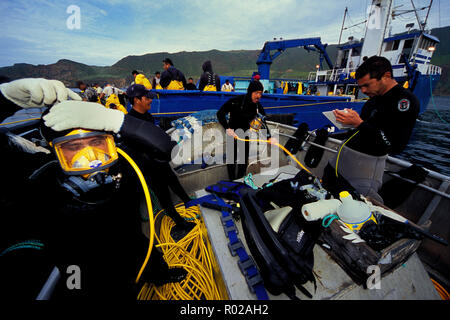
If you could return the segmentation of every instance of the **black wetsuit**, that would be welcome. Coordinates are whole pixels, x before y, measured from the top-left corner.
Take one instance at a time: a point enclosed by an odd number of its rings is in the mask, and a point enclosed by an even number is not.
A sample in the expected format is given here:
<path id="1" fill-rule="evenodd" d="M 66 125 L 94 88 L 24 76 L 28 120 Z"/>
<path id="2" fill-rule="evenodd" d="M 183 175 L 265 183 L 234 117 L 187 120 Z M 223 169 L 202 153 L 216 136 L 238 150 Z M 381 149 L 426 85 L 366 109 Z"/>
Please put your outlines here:
<path id="1" fill-rule="evenodd" d="M 155 124 L 155 120 L 153 116 L 148 112 L 142 113 L 138 112 L 133 108 L 132 107 L 128 113 L 128 115 L 135 117 L 139 119 L 147 121 L 152 123 Z"/>
<path id="2" fill-rule="evenodd" d="M 412 133 L 420 108 L 420 103 L 413 93 L 399 85 L 397 85 L 381 96 L 377 96 L 370 99 L 363 106 L 360 116 L 364 122 L 356 129 L 360 132 L 348 141 L 346 146 L 360 152 L 375 156 L 400 153 L 406 146 Z M 356 131 L 350 130 L 348 138 Z"/>
<path id="3" fill-rule="evenodd" d="M 185 203 L 189 201 L 189 197 L 181 185 L 176 175 L 167 161 L 156 161 L 151 155 L 147 155 L 139 151 L 140 147 L 135 145 L 132 140 L 126 139 L 125 143 L 130 145 L 134 150 L 129 151 L 134 154 L 140 163 L 138 163 L 141 169 L 148 178 L 149 176 L 149 182 L 150 186 L 155 193 L 164 209 L 169 210 L 173 210 L 173 205 L 170 194 L 169 187 Z M 128 114 L 129 115 L 149 122 L 154 123 L 154 118 L 151 114 L 147 112 L 143 114 L 138 112 L 132 108 Z"/>
<path id="4" fill-rule="evenodd" d="M 230 128 L 234 130 L 241 129 L 245 131 L 250 128 L 250 122 L 255 118 L 258 113 L 262 115 L 266 115 L 264 109 L 260 103 L 253 103 L 251 100 L 251 93 L 246 93 L 248 94 L 238 96 L 230 99 L 218 110 L 217 115 L 218 120 L 222 126 L 226 129 Z M 226 115 L 229 114 L 229 119 L 227 122 Z"/>
<path id="5" fill-rule="evenodd" d="M 1 166 L 6 169 L 3 178 L 3 190 L 0 195 L 1 214 L 0 221 L 0 292 L 12 299 L 35 299 L 55 265 L 59 268 L 61 276 L 53 298 L 89 298 L 98 300 L 107 299 L 135 299 L 139 287 L 133 284 L 146 255 L 149 241 L 142 235 L 139 203 L 144 193 L 135 172 L 125 159 L 120 156 L 118 163 L 108 169 L 110 174 L 123 173 L 119 184 L 113 183 L 88 193 L 86 198 L 78 198 L 60 185 L 68 176 L 63 173 L 53 154 L 37 153 L 27 153 L 11 143 L 6 131 L 0 129 Z M 161 159 L 170 159 L 170 153 L 174 144 L 165 132 L 151 123 L 126 115 L 120 133 L 123 137 L 132 138 L 146 151 Z M 153 248 L 152 255 L 142 279 L 157 283 L 169 269 L 160 252 Z M 66 269 L 70 266 L 78 266 L 80 271 L 81 289 L 71 289 L 66 285 L 73 273 Z M 42 247 L 27 247 L 23 241 L 42 242 Z M 37 169 L 48 163 L 49 165 L 37 173 Z M 22 248 L 10 250 L 21 243 Z M 29 178 L 35 172 L 34 179 Z"/>
<path id="6" fill-rule="evenodd" d="M 251 93 L 246 93 L 248 94 L 238 96 L 230 99 L 218 110 L 217 117 L 220 124 L 226 129 L 230 128 L 234 130 L 242 129 L 245 133 L 250 127 L 250 122 L 255 118 L 257 114 L 265 115 L 265 111 L 260 103 L 253 103 L 251 99 Z M 238 153 L 237 151 L 239 142 L 234 139 L 233 150 L 227 148 L 227 153 L 233 151 L 234 157 L 234 163 L 227 165 L 228 172 L 230 180 L 234 180 L 244 176 L 248 165 L 249 150 L 249 146 L 248 142 L 245 142 L 245 162 L 236 164 Z M 229 114 L 229 119 L 227 122 L 226 115 Z M 236 167 L 237 169 L 237 175 L 236 172 Z"/>
<path id="7" fill-rule="evenodd" d="M 383 199 L 377 194 L 382 183 L 382 177 L 386 155 L 400 153 L 406 146 L 412 133 L 420 108 L 419 100 L 408 90 L 397 84 L 383 95 L 371 98 L 363 106 L 360 116 L 363 121 L 358 127 L 349 131 L 346 135 L 347 142 L 343 151 L 348 150 L 349 155 L 344 151 L 339 159 L 339 171 L 346 170 L 346 174 L 336 175 L 337 158 L 332 158 L 324 169 L 323 180 L 323 186 L 329 191 L 336 196 L 343 190 L 351 191 L 355 189 L 363 195 L 370 196 L 379 201 Z M 355 166 L 365 164 L 361 170 L 354 171 Z M 377 161 L 381 162 L 377 166 Z"/>

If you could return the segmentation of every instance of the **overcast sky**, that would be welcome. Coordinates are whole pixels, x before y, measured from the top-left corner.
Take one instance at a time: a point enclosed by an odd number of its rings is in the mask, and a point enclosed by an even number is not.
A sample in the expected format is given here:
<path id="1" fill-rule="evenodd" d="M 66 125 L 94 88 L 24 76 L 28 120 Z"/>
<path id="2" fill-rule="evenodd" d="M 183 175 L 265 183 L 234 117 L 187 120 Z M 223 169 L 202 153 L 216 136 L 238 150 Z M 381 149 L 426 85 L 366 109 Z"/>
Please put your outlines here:
<path id="1" fill-rule="evenodd" d="M 323 43 L 337 44 L 345 7 L 349 9 L 346 24 L 347 28 L 364 20 L 372 0 L 189 0 L 118 0 L 88 1 L 62 0 L 58 1 L 42 0 L 29 1 L 23 0 L 8 1 L 2 0 L 0 4 L 1 47 L 0 52 L 0 66 L 7 66 L 15 63 L 46 64 L 54 63 L 61 59 L 68 59 L 91 65 L 111 65 L 126 56 L 160 52 L 205 51 L 213 49 L 224 50 L 254 50 L 261 49 L 265 41 L 281 37 L 285 39 L 312 37 L 321 37 Z M 432 28 L 450 26 L 450 0 L 434 0 L 428 21 L 428 27 Z M 394 32 L 404 31 L 404 26 L 411 21 L 417 23 L 413 13 L 396 18 Z M 364 36 L 363 24 L 344 31 L 343 40 L 352 35 L 359 39 Z M 411 9 L 411 0 L 397 0 L 394 5 L 403 5 L 400 9 Z M 414 0 L 416 8 L 427 6 L 430 0 Z M 426 10 L 422 10 L 419 14 L 422 19 L 426 16 Z M 74 5 L 79 9 L 79 16 L 72 10 Z"/>

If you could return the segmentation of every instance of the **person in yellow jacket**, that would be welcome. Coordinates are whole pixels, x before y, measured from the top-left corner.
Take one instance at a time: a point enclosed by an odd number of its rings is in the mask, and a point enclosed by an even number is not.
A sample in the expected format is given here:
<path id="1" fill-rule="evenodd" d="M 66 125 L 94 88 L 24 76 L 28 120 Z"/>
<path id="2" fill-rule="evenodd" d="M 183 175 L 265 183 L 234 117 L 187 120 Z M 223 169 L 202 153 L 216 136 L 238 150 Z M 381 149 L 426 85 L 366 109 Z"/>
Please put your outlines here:
<path id="1" fill-rule="evenodd" d="M 183 73 L 174 67 L 172 61 L 168 58 L 163 59 L 163 67 L 165 70 L 161 75 L 160 85 L 165 89 L 170 90 L 184 90 L 186 86 L 186 79 Z"/>
<path id="2" fill-rule="evenodd" d="M 106 108 L 114 109 L 122 111 L 125 115 L 126 114 L 128 113 L 126 109 L 120 102 L 119 97 L 115 94 L 111 94 L 107 99 L 105 105 Z"/>
<path id="3" fill-rule="evenodd" d="M 144 74 L 136 70 L 134 70 L 133 69 L 132 74 L 135 80 L 134 81 L 135 84 L 139 84 L 144 85 L 145 88 L 149 90 L 153 89 L 152 88 L 152 85 L 148 79 L 146 78 Z"/>
<path id="4" fill-rule="evenodd" d="M 303 86 L 302 82 L 298 82 L 297 94 L 300 95 L 304 94 L 303 93 Z"/>
<path id="5" fill-rule="evenodd" d="M 284 85 L 283 92 L 283 94 L 287 94 L 289 89 L 289 85 L 287 81 Z"/>

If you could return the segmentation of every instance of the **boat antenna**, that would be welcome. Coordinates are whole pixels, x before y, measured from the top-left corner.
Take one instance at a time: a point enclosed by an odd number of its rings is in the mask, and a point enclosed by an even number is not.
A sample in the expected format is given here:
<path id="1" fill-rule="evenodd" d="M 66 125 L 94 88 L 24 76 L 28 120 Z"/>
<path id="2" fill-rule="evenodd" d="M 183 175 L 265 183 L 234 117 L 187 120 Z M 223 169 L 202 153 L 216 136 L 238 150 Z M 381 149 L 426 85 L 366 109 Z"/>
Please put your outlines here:
<path id="1" fill-rule="evenodd" d="M 349 8 L 345 7 L 344 15 L 341 29 L 339 38 L 338 45 L 339 46 L 341 42 L 342 33 L 344 28 L 344 25 L 346 17 L 348 10 L 348 9 Z"/>

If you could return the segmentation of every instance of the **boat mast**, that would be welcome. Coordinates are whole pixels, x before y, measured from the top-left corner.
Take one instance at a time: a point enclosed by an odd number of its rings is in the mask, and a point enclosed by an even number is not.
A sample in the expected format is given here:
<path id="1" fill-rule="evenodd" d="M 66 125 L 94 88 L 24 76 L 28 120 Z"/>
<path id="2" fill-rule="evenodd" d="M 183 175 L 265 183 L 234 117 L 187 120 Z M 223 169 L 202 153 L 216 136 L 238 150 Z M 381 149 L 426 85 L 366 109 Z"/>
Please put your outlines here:
<path id="1" fill-rule="evenodd" d="M 419 25 L 419 27 L 422 32 L 424 31 L 424 27 L 421 22 L 417 13 L 417 11 L 414 4 L 413 0 L 411 0 L 411 2 L 416 18 Z"/>
<path id="2" fill-rule="evenodd" d="M 428 9 L 424 23 L 424 30 L 427 22 L 427 21 L 431 8 L 433 1 L 434 0 L 431 0 Z"/>
<path id="3" fill-rule="evenodd" d="M 367 56 L 368 57 L 381 54 L 382 46 L 386 31 L 391 19 L 392 15 L 392 4 L 393 0 L 373 0 L 371 5 L 370 10 L 369 16 L 367 20 L 366 29 L 363 46 L 361 52 L 361 57 Z"/>
<path id="4" fill-rule="evenodd" d="M 338 47 L 340 45 L 341 41 L 342 34 L 345 22 L 347 11 L 348 13 L 348 9 L 349 8 L 345 7 L 344 15 L 341 29 L 338 43 Z"/>

